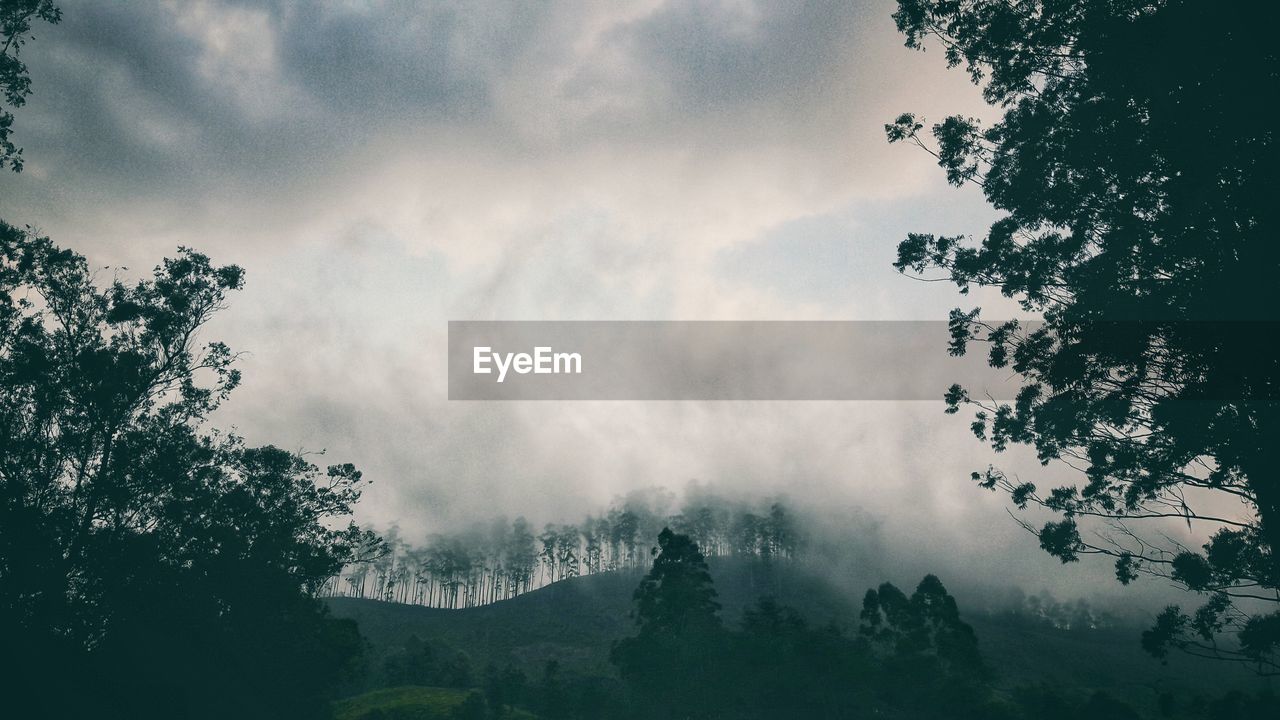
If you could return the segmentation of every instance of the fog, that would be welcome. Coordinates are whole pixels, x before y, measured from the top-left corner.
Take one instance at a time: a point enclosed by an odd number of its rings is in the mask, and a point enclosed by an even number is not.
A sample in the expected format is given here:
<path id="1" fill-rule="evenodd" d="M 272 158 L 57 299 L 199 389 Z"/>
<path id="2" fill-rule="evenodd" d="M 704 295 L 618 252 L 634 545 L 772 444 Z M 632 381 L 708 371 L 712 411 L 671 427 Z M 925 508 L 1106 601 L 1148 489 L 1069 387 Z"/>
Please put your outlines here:
<path id="1" fill-rule="evenodd" d="M 445 342 L 447 320 L 658 320 L 943 319 L 953 305 L 982 306 L 989 317 L 1014 312 L 1003 298 L 906 280 L 891 268 L 898 241 L 910 231 L 980 234 L 994 215 L 973 189 L 951 189 L 925 153 L 885 143 L 882 125 L 899 113 L 990 115 L 962 71 L 947 71 L 941 53 L 903 49 L 886 2 L 569 4 L 440 6 L 428 12 L 392 2 L 350 2 L 321 9 L 265 1 L 113 4 L 66 0 L 62 25 L 42 28 L 25 52 L 34 92 L 18 119 L 14 138 L 25 147 L 26 172 L 0 178 L 0 213 L 88 256 L 103 277 L 136 277 L 182 244 L 247 269 L 247 286 L 205 332 L 241 351 L 245 382 L 215 420 L 250 439 L 356 463 L 372 482 L 360 507 L 361 520 L 420 536 L 487 517 L 525 515 L 535 522 L 574 521 L 630 490 L 660 486 L 680 493 L 693 479 L 746 494 L 782 494 L 827 511 L 825 522 L 838 526 L 842 509 L 876 537 L 903 575 L 931 570 L 1066 596 L 1105 593 L 1145 598 L 1158 588 L 1120 590 L 1104 561 L 1061 566 L 1006 514 L 1007 498 L 977 489 L 967 476 L 991 463 L 1046 486 L 1069 473 L 1016 450 L 997 458 L 938 402 L 612 402 L 462 403 L 446 400 Z"/>

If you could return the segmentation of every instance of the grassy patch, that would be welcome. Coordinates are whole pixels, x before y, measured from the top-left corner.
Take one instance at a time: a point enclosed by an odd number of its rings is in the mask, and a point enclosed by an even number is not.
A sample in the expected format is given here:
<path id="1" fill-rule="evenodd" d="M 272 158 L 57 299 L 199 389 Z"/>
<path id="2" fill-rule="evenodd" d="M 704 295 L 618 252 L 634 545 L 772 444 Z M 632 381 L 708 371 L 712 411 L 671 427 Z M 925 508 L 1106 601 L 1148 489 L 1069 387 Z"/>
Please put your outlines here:
<path id="1" fill-rule="evenodd" d="M 453 709 L 462 704 L 471 691 L 448 688 L 404 686 L 373 691 L 334 703 L 334 720 L 447 720 L 452 717 Z M 536 716 L 522 710 L 513 708 L 503 716 L 512 720 L 536 720 Z"/>
<path id="2" fill-rule="evenodd" d="M 449 718 L 453 709 L 465 700 L 467 692 L 459 689 L 405 686 L 374 691 L 339 701 L 334 706 L 335 720 L 365 720 L 369 718 L 384 718 L 388 720 L 433 720 Z"/>

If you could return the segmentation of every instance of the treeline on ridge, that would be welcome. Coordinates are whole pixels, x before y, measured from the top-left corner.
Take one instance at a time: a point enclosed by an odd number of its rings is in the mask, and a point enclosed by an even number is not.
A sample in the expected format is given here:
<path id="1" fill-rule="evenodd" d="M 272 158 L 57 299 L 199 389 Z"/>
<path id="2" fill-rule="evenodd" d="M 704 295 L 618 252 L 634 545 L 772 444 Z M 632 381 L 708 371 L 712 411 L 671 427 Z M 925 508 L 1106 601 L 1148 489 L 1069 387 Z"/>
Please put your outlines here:
<path id="1" fill-rule="evenodd" d="M 608 509 L 577 524 L 548 523 L 539 531 L 522 516 L 512 521 L 501 518 L 473 525 L 461 532 L 434 534 L 422 546 L 406 542 L 394 526 L 360 551 L 359 558 L 328 579 L 317 592 L 322 597 L 352 597 L 444 608 L 472 607 L 507 599 L 564 579 L 603 572 L 647 568 L 651 560 L 652 540 L 667 526 L 691 538 L 705 557 L 740 556 L 766 560 L 801 557 L 808 546 L 807 535 L 784 500 L 734 501 L 708 491 L 691 492 L 679 507 L 669 490 L 637 491 L 615 501 Z"/>

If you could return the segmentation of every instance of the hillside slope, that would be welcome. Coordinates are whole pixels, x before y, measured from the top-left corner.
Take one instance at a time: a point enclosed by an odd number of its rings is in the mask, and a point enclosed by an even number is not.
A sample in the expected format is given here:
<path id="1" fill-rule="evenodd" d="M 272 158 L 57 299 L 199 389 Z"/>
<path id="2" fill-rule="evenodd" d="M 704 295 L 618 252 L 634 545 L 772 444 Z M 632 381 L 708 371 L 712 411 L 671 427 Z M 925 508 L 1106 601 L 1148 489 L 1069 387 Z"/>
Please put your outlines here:
<path id="1" fill-rule="evenodd" d="M 516 664 L 531 678 L 537 677 L 548 660 L 557 660 L 566 671 L 588 674 L 613 674 L 607 658 L 613 642 L 632 633 L 632 594 L 642 574 L 637 572 L 616 572 L 566 580 L 513 599 L 481 607 L 458 610 L 438 609 L 337 597 L 328 601 L 335 615 L 355 619 L 374 650 L 375 657 L 414 635 L 464 651 L 477 669 L 489 662 Z M 1024 620 L 965 611 L 962 600 L 961 612 L 977 633 L 983 655 L 996 671 L 1001 686 L 1048 683 L 1061 687 L 1102 690 L 1129 697 L 1152 696 L 1166 690 L 1218 695 L 1231 688 L 1258 689 L 1261 683 L 1247 670 L 1221 663 L 1174 656 L 1166 666 L 1146 655 L 1139 647 L 1140 626 L 1098 630 L 1062 630 Z M 848 597 L 823 578 L 795 564 L 772 568 L 730 559 L 712 559 L 711 567 L 726 623 L 737 624 L 744 609 L 766 595 L 797 609 L 814 626 L 834 623 L 848 633 L 857 632 L 859 600 Z"/>

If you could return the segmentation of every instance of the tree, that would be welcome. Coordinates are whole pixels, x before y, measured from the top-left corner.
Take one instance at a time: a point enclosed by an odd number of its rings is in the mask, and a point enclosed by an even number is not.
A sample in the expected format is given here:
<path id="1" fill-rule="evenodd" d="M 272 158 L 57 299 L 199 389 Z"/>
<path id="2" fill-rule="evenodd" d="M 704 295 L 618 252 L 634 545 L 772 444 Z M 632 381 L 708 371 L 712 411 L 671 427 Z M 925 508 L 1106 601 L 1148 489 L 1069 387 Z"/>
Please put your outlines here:
<path id="1" fill-rule="evenodd" d="M 718 613 L 720 608 L 706 562 L 692 539 L 665 529 L 660 533 L 653 566 L 634 593 L 638 635 L 618 641 L 610 654 L 621 675 L 640 693 L 667 713 L 695 717 L 707 716 L 718 703 L 715 670 L 722 655 L 724 636 Z"/>
<path id="2" fill-rule="evenodd" d="M 986 682 L 989 674 L 978 650 L 977 638 L 971 627 L 960 619 L 957 603 L 935 575 L 926 575 L 909 598 L 891 583 L 884 583 L 877 589 L 868 590 L 863 601 L 861 634 L 879 651 L 883 665 L 881 687 L 891 704 L 916 708 L 951 707 L 960 716 L 960 708 L 982 708 L 990 698 Z"/>
<path id="3" fill-rule="evenodd" d="M 233 352 L 222 343 L 197 344 L 198 331 L 244 281 L 240 267 L 213 265 L 207 257 L 185 248 L 156 268 L 150 280 L 98 288 L 84 258 L 30 232 L 0 222 L 0 631 L 36 650 L 34 660 L 12 670 L 29 689 L 22 696 L 49 702 L 114 703 L 133 717 L 168 716 L 313 717 L 326 712 L 325 693 L 361 648 L 352 623 L 332 620 L 312 595 L 370 537 L 347 520 L 363 488 L 361 473 L 348 463 L 321 470 L 299 454 L 248 445 L 240 438 L 203 429 L 210 414 L 240 382 Z M 82 678 L 97 691 L 67 694 L 57 687 L 68 677 Z M 84 708 L 66 707 L 66 715 L 84 716 Z M 68 676 L 63 666 L 80 667 L 85 673 Z"/>
<path id="4" fill-rule="evenodd" d="M 33 22 L 40 20 L 53 24 L 59 23 L 62 12 L 49 0 L 0 0 L 0 88 L 0 94 L 7 105 L 13 108 L 21 107 L 30 93 L 31 82 L 25 64 L 20 57 L 21 48 L 29 40 Z M 13 143 L 11 136 L 14 119 L 13 113 L 0 103 L 0 169 L 7 165 L 16 173 L 23 169 L 22 150 Z"/>
<path id="5" fill-rule="evenodd" d="M 678 635 L 691 634 L 719 626 L 718 605 L 711 577 L 704 558 L 694 542 L 687 535 L 678 535 L 665 528 L 658 538 L 658 553 L 652 568 L 634 593 L 637 609 L 636 619 L 642 632 Z"/>
<path id="6" fill-rule="evenodd" d="M 935 575 L 926 575 L 909 598 L 891 583 L 884 583 L 877 589 L 868 590 L 864 597 L 861 618 L 863 622 L 862 633 L 900 656 L 930 656 L 947 672 L 980 675 L 984 674 L 983 663 L 977 647 L 977 639 L 971 627 L 960 619 L 957 603 Z"/>
<path id="7" fill-rule="evenodd" d="M 1171 608 L 1146 645 L 1158 653 L 1171 646 L 1276 670 L 1280 594 L 1280 363 L 1259 342 L 1276 334 L 1273 282 L 1280 265 L 1274 197 L 1280 160 L 1270 123 L 1251 117 L 1240 104 L 1278 87 L 1280 64 L 1270 33 L 1277 19 L 1274 5 L 1213 4 L 1186 0 L 1062 0 L 1010 3 L 1003 0 L 900 0 L 895 19 L 913 49 L 936 39 L 951 67 L 962 64 L 1003 118 L 989 127 L 956 115 L 932 126 L 932 142 L 924 138 L 925 121 L 907 113 L 885 127 L 890 141 L 914 143 L 934 154 L 952 184 L 976 183 L 1001 216 L 977 244 L 960 235 L 911 234 L 898 247 L 897 269 L 927 279 L 950 279 L 964 293 L 974 286 L 997 288 L 1044 322 L 987 322 L 976 308 L 951 312 L 952 354 L 963 354 L 971 342 L 987 343 L 989 365 L 1014 369 L 1024 380 L 1015 402 L 980 401 L 956 385 L 947 393 L 948 413 L 965 403 L 976 408 L 973 432 L 999 452 L 1014 442 L 1034 447 L 1042 464 L 1058 460 L 1080 471 L 1079 480 L 1047 490 L 991 467 L 972 474 L 983 487 L 1008 491 L 1017 507 L 1039 506 L 1061 517 L 1038 528 L 1023 520 L 1044 549 L 1068 563 L 1087 553 L 1112 556 L 1121 583 L 1146 573 L 1167 577 L 1211 598 L 1193 617 Z M 1205 536 L 1202 549 L 1171 541 L 1158 527 L 1173 518 Z M 1215 644 L 1217 634 L 1235 631 L 1239 651 Z M 1261 601 L 1262 611 L 1235 602 L 1243 597 Z"/>

